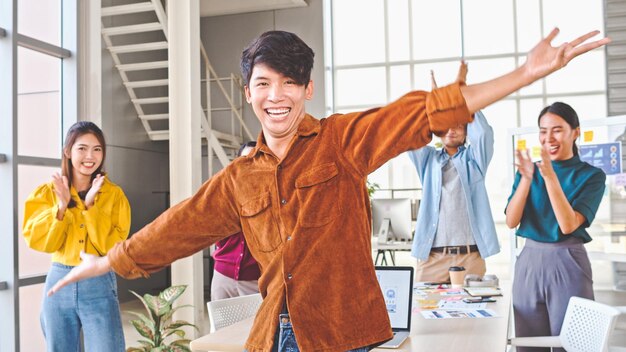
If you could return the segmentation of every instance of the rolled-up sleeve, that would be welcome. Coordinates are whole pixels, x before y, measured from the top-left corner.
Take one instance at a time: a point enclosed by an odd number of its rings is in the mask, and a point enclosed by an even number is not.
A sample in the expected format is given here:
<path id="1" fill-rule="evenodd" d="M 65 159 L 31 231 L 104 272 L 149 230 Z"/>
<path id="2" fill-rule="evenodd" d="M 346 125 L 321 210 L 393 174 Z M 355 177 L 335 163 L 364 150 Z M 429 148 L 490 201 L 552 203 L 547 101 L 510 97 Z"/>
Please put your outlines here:
<path id="1" fill-rule="evenodd" d="M 418 91 L 411 92 L 386 106 L 365 111 L 332 116 L 337 127 L 334 131 L 337 135 L 339 148 L 351 164 L 363 175 L 371 173 L 387 161 L 403 152 L 421 148 L 430 142 L 433 134 L 440 134 L 452 127 L 471 122 L 473 118 L 468 109 L 460 89 L 460 85 L 456 83 L 448 86 L 436 89 L 432 92 Z"/>
<path id="2" fill-rule="evenodd" d="M 461 92 L 459 82 L 445 87 L 433 90 L 426 98 L 426 112 L 429 123 L 430 131 L 436 135 L 443 135 L 449 128 L 457 126 L 461 124 L 466 124 L 472 121 L 472 116 L 468 109 L 464 98 Z"/>

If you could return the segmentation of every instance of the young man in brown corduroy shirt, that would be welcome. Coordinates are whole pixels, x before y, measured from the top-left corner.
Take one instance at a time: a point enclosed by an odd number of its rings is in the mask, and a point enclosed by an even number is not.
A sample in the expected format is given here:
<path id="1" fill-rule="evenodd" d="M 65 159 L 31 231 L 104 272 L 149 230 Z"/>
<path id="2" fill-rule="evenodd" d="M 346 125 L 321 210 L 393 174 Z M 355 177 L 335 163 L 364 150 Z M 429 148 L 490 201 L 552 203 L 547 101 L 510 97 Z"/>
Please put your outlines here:
<path id="1" fill-rule="evenodd" d="M 264 298 L 245 347 L 250 351 L 269 351 L 288 344 L 302 351 L 364 351 L 391 338 L 392 333 L 384 301 L 377 283 L 371 256 L 369 203 L 365 183 L 367 175 L 400 153 L 426 145 L 434 134 L 440 134 L 454 126 L 470 122 L 472 113 L 564 66 L 574 57 L 609 42 L 606 38 L 592 43 L 581 44 L 598 32 L 592 32 L 556 49 L 549 44 L 557 33 L 556 29 L 529 53 L 526 63 L 508 74 L 485 83 L 467 86 L 458 83 L 429 92 L 415 91 L 384 107 L 356 113 L 338 114 L 319 120 L 305 113 L 305 101 L 312 97 L 314 85 L 309 76 L 313 65 L 313 51 L 293 33 L 278 31 L 265 32 L 244 50 L 241 61 L 246 97 L 263 126 L 256 146 L 247 157 L 239 158 L 202 185 L 196 194 L 169 209 L 126 241 L 112 249 L 106 257 L 85 256 L 83 262 L 51 290 L 51 295 L 69 282 L 103 274 L 111 270 L 126 278 L 145 276 L 164 267 L 177 259 L 190 255 L 233 233 L 243 232 L 251 251 L 263 270 L 258 286 Z"/>

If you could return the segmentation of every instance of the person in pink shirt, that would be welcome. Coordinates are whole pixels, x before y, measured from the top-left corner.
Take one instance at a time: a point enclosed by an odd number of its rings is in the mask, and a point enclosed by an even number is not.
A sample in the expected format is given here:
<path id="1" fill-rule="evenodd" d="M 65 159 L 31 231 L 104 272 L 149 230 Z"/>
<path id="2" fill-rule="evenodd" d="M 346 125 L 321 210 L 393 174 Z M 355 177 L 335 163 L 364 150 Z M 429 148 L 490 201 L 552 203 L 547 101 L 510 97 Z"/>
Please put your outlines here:
<path id="1" fill-rule="evenodd" d="M 258 280 L 260 276 L 260 270 L 257 262 L 251 254 L 246 243 L 243 233 L 239 232 L 224 239 L 219 241 L 215 245 L 215 252 L 213 253 L 214 265 L 214 271 L 211 286 L 211 300 L 216 300 L 259 293 Z M 246 156 L 256 145 L 256 141 L 251 141 L 242 145 L 237 156 Z"/>

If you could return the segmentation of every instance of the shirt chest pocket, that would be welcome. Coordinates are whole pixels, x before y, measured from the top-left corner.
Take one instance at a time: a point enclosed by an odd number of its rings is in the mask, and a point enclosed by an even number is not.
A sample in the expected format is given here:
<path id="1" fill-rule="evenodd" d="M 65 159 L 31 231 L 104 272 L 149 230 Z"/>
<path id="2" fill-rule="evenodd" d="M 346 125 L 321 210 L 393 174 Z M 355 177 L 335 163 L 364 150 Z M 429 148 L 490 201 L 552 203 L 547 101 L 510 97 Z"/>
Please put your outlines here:
<path id="1" fill-rule="evenodd" d="M 340 216 L 342 212 L 340 188 L 340 180 L 338 168 L 334 162 L 330 162 L 315 167 L 308 171 L 297 179 L 295 185 L 297 190 L 297 194 L 301 207 L 299 222 L 303 227 L 318 227 L 326 225 L 336 218 Z"/>
<path id="2" fill-rule="evenodd" d="M 484 177 L 483 173 L 478 166 L 475 161 L 471 161 L 467 163 L 467 169 L 469 184 L 472 185 L 479 182 L 483 182 L 484 181 Z"/>
<path id="3" fill-rule="evenodd" d="M 274 215 L 272 214 L 271 199 L 270 193 L 265 193 L 259 197 L 244 202 L 241 207 L 241 216 L 243 232 L 250 241 L 252 246 L 263 252 L 270 252 L 275 250 L 281 243 L 281 239 L 277 224 Z"/>

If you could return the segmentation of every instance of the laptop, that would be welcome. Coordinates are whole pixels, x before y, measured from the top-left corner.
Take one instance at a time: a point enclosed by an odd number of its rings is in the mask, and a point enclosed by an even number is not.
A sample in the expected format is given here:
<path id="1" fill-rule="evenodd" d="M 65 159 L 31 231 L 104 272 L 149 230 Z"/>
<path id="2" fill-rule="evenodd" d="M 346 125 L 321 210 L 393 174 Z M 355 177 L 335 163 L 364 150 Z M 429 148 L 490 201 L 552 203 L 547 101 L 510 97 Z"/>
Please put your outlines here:
<path id="1" fill-rule="evenodd" d="M 409 335 L 411 323 L 413 283 L 414 274 L 413 267 L 376 266 L 376 275 L 384 297 L 392 329 L 394 333 L 394 338 L 377 347 L 380 348 L 399 348 Z"/>

